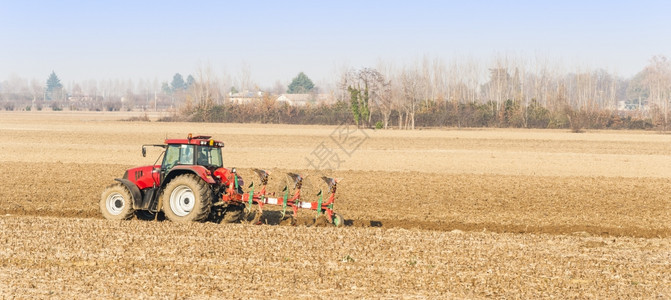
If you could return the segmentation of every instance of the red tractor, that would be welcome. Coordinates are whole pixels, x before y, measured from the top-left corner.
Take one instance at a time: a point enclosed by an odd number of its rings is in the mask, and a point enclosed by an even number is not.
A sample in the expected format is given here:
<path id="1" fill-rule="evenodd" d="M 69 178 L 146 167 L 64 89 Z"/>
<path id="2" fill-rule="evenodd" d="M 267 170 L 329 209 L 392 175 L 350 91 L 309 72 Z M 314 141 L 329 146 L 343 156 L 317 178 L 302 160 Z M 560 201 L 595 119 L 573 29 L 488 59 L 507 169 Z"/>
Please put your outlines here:
<path id="1" fill-rule="evenodd" d="M 234 169 L 224 168 L 221 151 L 224 146 L 223 142 L 214 140 L 209 136 L 192 136 L 190 133 L 186 139 L 166 139 L 164 144 L 142 146 L 142 155 L 146 156 L 146 146 L 160 147 L 164 149 L 156 162 L 162 158 L 162 163 L 128 169 L 121 178 L 104 190 L 100 202 L 100 208 L 103 216 L 108 219 L 117 220 L 129 219 L 135 216 L 142 219 L 154 219 L 161 211 L 168 220 L 179 222 L 204 221 L 208 220 L 232 222 L 238 221 L 244 213 L 250 214 L 255 203 L 259 209 L 255 219 L 259 222 L 262 211 L 262 206 L 266 204 L 282 206 L 282 218 L 284 218 L 289 207 L 296 216 L 298 208 L 305 208 L 317 211 L 317 216 L 336 226 L 341 226 L 345 223 L 341 216 L 333 212 L 333 208 L 337 186 L 337 179 L 322 177 L 328 186 L 328 198 L 324 199 L 322 191 L 318 194 L 318 202 L 302 202 L 300 192 L 304 176 L 292 173 L 288 174 L 294 183 L 292 188 L 285 186 L 282 198 L 276 198 L 266 192 L 266 186 L 270 172 L 254 169 L 259 176 L 262 187 L 259 192 L 254 193 L 254 182 L 249 186 L 250 192 L 243 192 L 243 182 Z M 293 189 L 292 197 L 288 196 Z"/>

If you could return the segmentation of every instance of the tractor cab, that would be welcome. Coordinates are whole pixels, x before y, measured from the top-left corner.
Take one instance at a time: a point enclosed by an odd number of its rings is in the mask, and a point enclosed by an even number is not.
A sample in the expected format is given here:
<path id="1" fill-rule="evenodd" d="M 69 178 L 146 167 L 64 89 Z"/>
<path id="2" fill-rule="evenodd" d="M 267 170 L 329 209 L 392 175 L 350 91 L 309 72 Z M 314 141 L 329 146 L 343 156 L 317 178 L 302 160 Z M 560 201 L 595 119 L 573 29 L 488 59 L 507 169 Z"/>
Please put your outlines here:
<path id="1" fill-rule="evenodd" d="M 173 178 L 182 174 L 188 173 L 192 173 L 199 176 L 209 183 L 219 182 L 226 183 L 228 178 L 220 176 L 214 176 L 228 173 L 223 164 L 221 148 L 224 147 L 224 142 L 214 140 L 209 136 L 192 136 L 190 133 L 186 139 L 166 139 L 164 144 L 147 144 L 142 146 L 142 155 L 146 157 L 146 147 L 159 147 L 165 150 L 158 159 L 162 159 L 160 164 L 129 169 L 124 176 L 124 179 L 128 179 L 142 189 L 150 187 L 155 187 L 164 186 Z"/>
<path id="2" fill-rule="evenodd" d="M 168 171 L 177 165 L 197 165 L 205 167 L 209 169 L 215 169 L 223 167 L 221 151 L 220 147 L 205 145 L 206 146 L 189 144 L 168 144 L 165 154 L 161 169 L 165 171 Z"/>
<path id="3" fill-rule="evenodd" d="M 157 145 L 166 149 L 161 168 L 162 170 L 167 171 L 178 165 L 198 165 L 210 168 L 218 168 L 223 167 L 221 152 L 221 148 L 224 147 L 223 142 L 210 139 L 210 136 L 199 136 L 193 137 L 190 133 L 186 139 L 166 139 L 164 145 Z"/>
<path id="4" fill-rule="evenodd" d="M 199 174 L 210 176 L 215 173 L 215 171 L 223 168 L 223 164 L 221 148 L 225 146 L 223 142 L 214 140 L 209 136 L 192 136 L 190 133 L 186 139 L 165 139 L 165 152 L 160 169 L 162 182 L 169 177 L 171 173 L 182 173 L 178 170 L 192 170 Z"/>

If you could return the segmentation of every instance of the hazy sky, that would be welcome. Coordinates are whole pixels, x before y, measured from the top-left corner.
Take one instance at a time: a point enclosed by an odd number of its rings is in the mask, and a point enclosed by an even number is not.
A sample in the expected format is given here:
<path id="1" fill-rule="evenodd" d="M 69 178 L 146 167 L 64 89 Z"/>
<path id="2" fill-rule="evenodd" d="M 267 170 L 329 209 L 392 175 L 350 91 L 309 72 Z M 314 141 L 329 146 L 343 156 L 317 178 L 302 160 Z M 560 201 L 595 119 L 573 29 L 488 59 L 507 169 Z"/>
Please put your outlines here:
<path id="1" fill-rule="evenodd" d="M 424 56 L 441 58 L 448 62 L 454 59 L 472 58 L 484 64 L 500 54 L 526 57 L 543 56 L 567 66 L 580 65 L 591 68 L 603 68 L 627 77 L 641 70 L 652 56 L 658 54 L 671 56 L 671 1 L 414 1 L 157 1 L 32 1 L 0 0 L 0 82 L 12 75 L 45 80 L 53 69 L 64 83 L 89 79 L 143 79 L 169 81 L 174 73 L 193 74 L 200 66 L 209 66 L 216 75 L 228 74 L 235 78 L 246 65 L 253 80 L 263 87 L 270 87 L 278 80 L 286 85 L 300 70 L 317 82 L 334 80 L 336 72 L 346 66 L 354 67 L 373 66 L 381 59 L 399 64 L 411 62 Z"/>

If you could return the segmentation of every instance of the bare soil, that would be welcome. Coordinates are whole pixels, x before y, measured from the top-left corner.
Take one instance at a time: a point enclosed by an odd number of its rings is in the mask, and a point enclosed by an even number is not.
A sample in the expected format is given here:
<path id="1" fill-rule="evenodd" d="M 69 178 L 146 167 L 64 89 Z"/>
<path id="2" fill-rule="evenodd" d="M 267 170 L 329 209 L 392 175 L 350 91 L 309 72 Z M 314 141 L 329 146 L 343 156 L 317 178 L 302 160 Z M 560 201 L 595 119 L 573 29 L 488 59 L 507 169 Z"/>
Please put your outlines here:
<path id="1" fill-rule="evenodd" d="M 78 298 L 93 294 L 105 298 L 178 297 L 271 298 L 295 296 L 305 298 L 340 296 L 372 298 L 498 297 L 671 298 L 670 262 L 671 210 L 669 171 L 671 167 L 671 136 L 656 132 L 594 131 L 581 134 L 550 130 L 474 130 L 366 131 L 367 137 L 354 152 L 344 154 L 333 141 L 334 126 L 292 126 L 288 125 L 124 122 L 125 115 L 102 113 L 0 112 L 0 237 L 0 295 L 24 298 Z M 312 211 L 299 211 L 293 226 L 284 226 L 280 213 L 267 207 L 260 224 L 176 224 L 166 221 L 141 221 L 109 222 L 101 218 L 97 205 L 102 190 L 129 167 L 153 164 L 160 152 L 150 148 L 147 157 L 140 156 L 140 145 L 161 143 L 165 137 L 183 137 L 189 133 L 210 135 L 225 142 L 224 160 L 227 167 L 237 167 L 247 184 L 257 180 L 252 168 L 272 170 L 269 190 L 278 192 L 290 182 L 285 172 L 306 174 L 302 198 L 316 202 L 318 190 L 327 188 L 320 176 L 340 177 L 335 210 L 345 217 L 345 228 L 325 227 Z M 321 144 L 340 155 L 336 170 L 316 170 L 307 163 Z"/>
<path id="2" fill-rule="evenodd" d="M 0 218 L 3 235 L 0 239 L 0 296 L 12 298 L 87 298 L 91 295 L 101 298 L 333 298 L 485 298 L 668 298 L 671 293 L 669 239 L 594 237 L 589 235 L 501 234 L 486 232 L 436 231 L 372 228 L 297 227 L 237 224 L 194 223 L 188 224 L 142 221 L 109 222 L 101 219 L 12 216 Z"/>

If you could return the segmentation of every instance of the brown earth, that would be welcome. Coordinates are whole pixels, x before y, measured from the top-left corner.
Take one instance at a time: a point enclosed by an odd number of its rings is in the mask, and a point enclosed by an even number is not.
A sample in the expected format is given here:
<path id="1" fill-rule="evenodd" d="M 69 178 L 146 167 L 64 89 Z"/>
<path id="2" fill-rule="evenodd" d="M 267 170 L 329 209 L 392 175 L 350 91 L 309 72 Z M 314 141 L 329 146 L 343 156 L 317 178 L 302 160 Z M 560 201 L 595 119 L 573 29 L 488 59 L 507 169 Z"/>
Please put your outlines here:
<path id="1" fill-rule="evenodd" d="M 369 228 L 297 227 L 210 223 L 176 224 L 168 222 L 131 221 L 117 222 L 87 218 L 83 219 L 14 216 L 0 218 L 3 235 L 0 239 L 0 293 L 1 297 L 38 298 L 140 298 L 253 298 L 257 299 L 298 298 L 461 298 L 668 298 L 671 292 L 669 239 L 595 237 L 579 235 L 508 234 Z"/>
<path id="2" fill-rule="evenodd" d="M 234 297 L 273 298 L 297 294 L 301 297 L 343 295 L 358 297 L 383 297 L 488 296 L 521 298 L 536 297 L 669 297 L 669 278 L 663 270 L 669 269 L 671 226 L 670 136 L 654 132 L 596 131 L 580 134 L 550 130 L 470 130 L 364 131 L 367 136 L 356 150 L 344 154 L 334 141 L 335 126 L 309 126 L 134 122 L 115 121 L 128 116 L 108 113 L 0 112 L 0 215 L 11 215 L 0 219 L 3 249 L 0 259 L 1 276 L 12 279 L 0 287 L 3 296 L 71 298 L 95 291 L 103 297 L 182 297 L 188 295 L 222 297 L 238 285 L 246 287 Z M 102 189 L 131 166 L 152 164 L 160 152 L 152 148 L 145 159 L 140 154 L 140 145 L 159 143 L 166 137 L 181 137 L 189 133 L 210 134 L 226 143 L 224 158 L 226 166 L 236 166 L 247 183 L 256 179 L 252 167 L 271 169 L 270 191 L 279 191 L 287 184 L 286 171 L 307 175 L 302 199 L 316 201 L 316 193 L 326 186 L 318 179 L 323 175 L 341 178 L 335 210 L 346 218 L 344 229 L 316 228 L 313 211 L 299 211 L 296 226 L 194 224 L 180 225 L 167 222 L 108 222 L 99 218 L 98 203 Z M 316 170 L 307 163 L 321 144 L 341 156 L 336 170 Z M 54 278 L 71 273 L 95 277 L 76 290 L 60 291 L 83 278 L 69 278 L 53 283 Z M 268 210 L 262 219 L 262 224 L 284 224 L 278 211 Z M 213 246 L 187 253 L 181 263 L 176 247 L 191 249 L 200 243 Z M 118 286 L 133 280 L 140 284 L 129 290 Z M 194 266 L 187 263 L 205 256 L 206 262 Z M 288 287 L 275 278 L 292 278 Z M 293 258 L 278 261 L 270 253 Z M 215 279 L 237 285 L 210 284 Z M 185 282 L 171 288 L 165 283 L 174 281 Z M 139 267 L 146 261 L 152 262 L 145 270 Z M 153 248 L 159 258 L 145 251 Z M 305 282 L 312 284 L 310 288 L 299 288 Z M 142 255 L 137 258 L 121 249 Z M 417 268 L 425 260 L 434 262 Z M 69 235 L 82 239 L 74 243 Z M 309 259 L 292 260 L 295 255 Z M 200 288 L 184 288 L 189 283 Z"/>
<path id="3" fill-rule="evenodd" d="M 565 234 L 582 231 L 597 235 L 644 237 L 671 237 L 671 201 L 664 192 L 671 190 L 671 180 L 651 177 L 641 181 L 609 177 L 584 178 L 580 177 L 541 177 L 498 175 L 443 174 L 366 171 L 334 171 L 327 174 L 343 178 L 337 193 L 337 211 L 345 216 L 346 225 L 358 227 L 412 228 L 449 231 L 455 229 L 474 231 L 487 230 L 497 232 Z M 101 191 L 129 166 L 96 164 L 4 162 L 0 168 L 0 181 L 13 183 L 0 185 L 0 195 L 5 195 L 0 203 L 0 214 L 100 218 L 98 203 Z M 275 175 L 290 171 L 278 169 L 272 175 L 269 190 L 280 191 L 289 180 Z M 326 187 L 305 182 L 303 199 L 315 201 L 318 189 Z M 317 178 L 321 173 L 313 170 L 299 170 L 309 178 Z M 240 173 L 250 180 L 255 177 L 249 169 L 240 169 Z M 299 219 L 312 218 L 312 212 L 299 211 Z M 276 224 L 280 221 L 270 215 L 270 224 Z M 303 219 L 299 224 L 312 224 Z"/>

